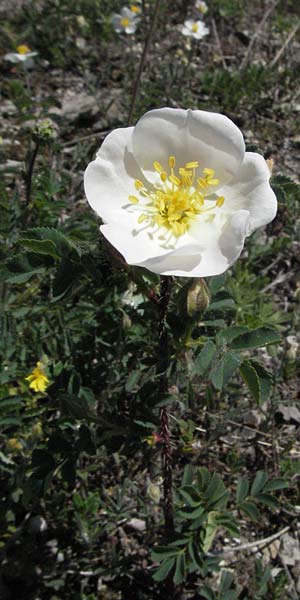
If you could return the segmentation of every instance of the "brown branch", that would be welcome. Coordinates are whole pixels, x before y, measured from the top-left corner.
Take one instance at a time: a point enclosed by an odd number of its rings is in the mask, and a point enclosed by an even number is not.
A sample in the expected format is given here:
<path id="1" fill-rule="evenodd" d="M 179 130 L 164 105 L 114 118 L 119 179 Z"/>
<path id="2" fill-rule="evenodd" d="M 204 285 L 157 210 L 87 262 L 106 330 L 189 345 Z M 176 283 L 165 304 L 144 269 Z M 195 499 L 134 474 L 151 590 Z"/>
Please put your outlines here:
<path id="1" fill-rule="evenodd" d="M 173 504 L 173 479 L 172 448 L 170 440 L 169 415 L 165 407 L 161 408 L 160 420 L 161 426 L 160 435 L 163 443 L 162 450 L 163 479 L 164 497 L 164 507 L 165 529 L 168 538 L 174 529 Z M 158 349 L 158 374 L 160 375 L 159 388 L 159 400 L 162 401 L 168 390 L 168 383 L 166 371 L 169 363 L 168 338 L 165 321 L 170 297 L 172 282 L 172 278 L 167 276 L 161 276 L 161 291 L 158 304 L 159 310 Z"/>

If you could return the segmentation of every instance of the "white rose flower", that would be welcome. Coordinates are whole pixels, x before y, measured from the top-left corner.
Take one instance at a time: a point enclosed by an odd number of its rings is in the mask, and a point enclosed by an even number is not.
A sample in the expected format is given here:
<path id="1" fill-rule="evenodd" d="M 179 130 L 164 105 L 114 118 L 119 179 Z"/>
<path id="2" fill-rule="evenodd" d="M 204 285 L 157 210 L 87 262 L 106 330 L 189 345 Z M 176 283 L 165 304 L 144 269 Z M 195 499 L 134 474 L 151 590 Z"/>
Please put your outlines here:
<path id="1" fill-rule="evenodd" d="M 33 63 L 32 58 L 36 56 L 37 56 L 38 52 L 31 52 L 27 45 L 21 45 L 17 47 L 17 52 L 13 53 L 8 53 L 4 55 L 4 59 L 8 61 L 16 64 L 19 63 Z"/>
<path id="2" fill-rule="evenodd" d="M 207 28 L 205 24 L 201 21 L 200 20 L 196 21 L 189 19 L 184 22 L 184 24 L 181 28 L 181 33 L 186 36 L 192 37 L 195 39 L 199 40 L 209 34 L 209 28 Z"/>
<path id="3" fill-rule="evenodd" d="M 206 3 L 204 1 L 200 0 L 196 0 L 195 4 L 195 8 L 201 13 L 205 15 L 208 10 L 208 7 Z"/>
<path id="4" fill-rule="evenodd" d="M 199 110 L 163 108 L 147 112 L 134 127 L 120 128 L 113 131 L 106 137 L 94 161 L 89 164 L 85 173 L 85 188 L 87 199 L 91 206 L 103 220 L 101 231 L 108 241 L 121 253 L 128 264 L 140 266 L 158 274 L 191 277 L 213 276 L 224 272 L 239 258 L 244 245 L 245 238 L 258 228 L 265 225 L 275 218 L 277 207 L 276 197 L 269 184 L 270 171 L 263 157 L 257 153 L 246 152 L 242 133 L 234 123 L 224 115 Z"/>
<path id="5" fill-rule="evenodd" d="M 113 14 L 111 18 L 112 22 L 114 28 L 117 33 L 122 33 L 131 34 L 135 33 L 139 19 L 136 15 L 137 14 L 130 9 L 131 8 L 123 7 L 120 14 Z"/>

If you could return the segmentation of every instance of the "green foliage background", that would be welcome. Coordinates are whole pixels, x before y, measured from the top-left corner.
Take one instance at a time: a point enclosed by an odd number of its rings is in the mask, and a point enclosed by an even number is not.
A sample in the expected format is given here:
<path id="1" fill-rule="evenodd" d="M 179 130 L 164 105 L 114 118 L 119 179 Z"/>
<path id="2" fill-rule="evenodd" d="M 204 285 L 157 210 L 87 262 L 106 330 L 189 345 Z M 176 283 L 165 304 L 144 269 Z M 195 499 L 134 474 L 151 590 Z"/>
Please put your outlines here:
<path id="1" fill-rule="evenodd" d="M 263 149 L 266 156 L 276 157 L 272 185 L 280 203 L 276 221 L 250 238 L 242 258 L 227 275 L 208 279 L 212 303 L 194 321 L 192 335 L 182 302 L 184 279 L 174 282 L 167 322 L 170 340 L 169 392 L 164 401 L 171 411 L 175 467 L 176 536 L 168 545 L 164 540 L 161 489 L 160 445 L 153 442 L 153 432 L 159 433 L 160 399 L 157 392 L 157 308 L 148 295 L 159 293 L 159 277 L 121 264 L 100 237 L 97 220 L 85 203 L 81 174 L 108 130 L 125 124 L 132 93 L 132 78 L 140 55 L 135 43 L 143 43 L 154 5 L 149 3 L 134 42 L 115 35 L 109 17 L 121 4 L 96 0 L 46 0 L 23 7 L 15 18 L 8 14 L 3 24 L 1 49 L 4 53 L 25 42 L 40 55 L 32 72 L 6 65 L 3 80 L 3 98 L 6 103 L 3 114 L 8 120 L 0 147 L 2 180 L 0 208 L 1 302 L 0 448 L 2 588 L 6 598 L 25 598 L 93 600 L 100 598 L 164 598 L 167 593 L 164 582 L 168 572 L 187 597 L 225 600 L 290 598 L 286 572 L 281 568 L 276 577 L 251 556 L 246 574 L 242 557 L 233 574 L 217 564 L 225 535 L 262 538 L 295 521 L 296 483 L 300 471 L 296 421 L 292 419 L 288 432 L 278 404 L 296 405 L 299 353 L 293 356 L 285 339 L 299 329 L 299 190 L 292 153 L 300 120 L 289 100 L 297 94 L 297 63 L 292 54 L 272 67 L 270 47 L 275 54 L 300 15 L 294 3 L 279 3 L 268 24 L 272 42 L 267 48 L 261 43 L 250 63 L 240 70 L 240 59 L 247 45 L 246 25 L 253 28 L 268 6 L 255 1 L 250 8 L 238 0 L 213 0 L 206 18 L 210 28 L 215 23 L 223 48 L 223 60 L 214 40 L 186 48 L 177 28 L 192 8 L 192 3 L 162 3 L 159 21 L 135 109 L 136 119 L 148 109 L 164 105 L 209 109 L 226 113 L 243 129 L 249 149 Z M 71 121 L 60 111 L 63 96 L 72 86 L 93 96 L 105 90 L 96 114 L 82 111 Z M 39 360 L 44 361 L 51 384 L 45 394 L 31 391 L 25 379 Z M 50 116 L 55 126 L 53 138 L 43 138 L 37 124 Z M 245 435 L 249 411 L 256 419 L 250 442 Z M 26 200 L 33 154 L 37 148 L 30 193 Z M 291 141 L 288 157 L 283 147 L 284 132 Z M 118 91 L 117 111 L 109 111 Z"/>

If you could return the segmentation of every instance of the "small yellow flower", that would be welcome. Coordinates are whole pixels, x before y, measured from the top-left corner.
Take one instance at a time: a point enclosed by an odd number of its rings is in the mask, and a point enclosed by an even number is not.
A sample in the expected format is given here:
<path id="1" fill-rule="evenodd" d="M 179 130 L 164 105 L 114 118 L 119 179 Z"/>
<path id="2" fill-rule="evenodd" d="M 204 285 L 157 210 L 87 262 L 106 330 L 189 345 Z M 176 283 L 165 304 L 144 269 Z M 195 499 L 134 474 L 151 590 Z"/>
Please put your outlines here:
<path id="1" fill-rule="evenodd" d="M 9 438 L 6 443 L 8 450 L 12 451 L 13 452 L 18 452 L 22 450 L 22 445 L 20 441 L 16 438 Z"/>
<path id="2" fill-rule="evenodd" d="M 24 379 L 30 382 L 29 387 L 36 392 L 45 392 L 50 382 L 46 375 L 45 375 L 43 363 L 39 361 L 36 366 L 33 370 L 31 374 Z"/>
<path id="3" fill-rule="evenodd" d="M 26 45 L 19 45 L 16 49 L 19 54 L 24 55 L 30 52 L 30 48 Z"/>

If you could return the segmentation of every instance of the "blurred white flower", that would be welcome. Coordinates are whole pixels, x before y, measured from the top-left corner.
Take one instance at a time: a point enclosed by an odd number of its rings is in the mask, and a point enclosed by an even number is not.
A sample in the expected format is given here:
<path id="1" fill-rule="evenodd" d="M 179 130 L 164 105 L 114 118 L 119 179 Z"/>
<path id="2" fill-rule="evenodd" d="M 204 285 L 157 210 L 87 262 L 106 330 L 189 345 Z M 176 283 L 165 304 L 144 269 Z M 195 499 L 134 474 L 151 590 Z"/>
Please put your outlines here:
<path id="1" fill-rule="evenodd" d="M 209 30 L 203 22 L 199 20 L 197 21 L 193 21 L 195 20 L 187 19 L 181 29 L 181 32 L 183 35 L 192 37 L 195 39 L 199 40 L 209 34 Z"/>
<path id="2" fill-rule="evenodd" d="M 128 264 L 141 266 L 157 274 L 192 277 L 203 277 L 217 275 L 227 270 L 240 256 L 247 236 L 274 219 L 277 209 L 276 197 L 269 183 L 270 171 L 262 155 L 246 151 L 242 133 L 234 123 L 224 115 L 199 110 L 163 108 L 147 112 L 134 127 L 119 128 L 109 134 L 103 143 L 94 161 L 90 163 L 85 172 L 85 190 L 89 203 L 102 219 L 103 223 L 100 229 L 107 240 L 121 253 Z"/>
<path id="3" fill-rule="evenodd" d="M 204 14 L 208 11 L 208 7 L 206 3 L 204 1 L 200 0 L 196 0 L 195 4 L 195 8 L 201 13 Z"/>
<path id="4" fill-rule="evenodd" d="M 139 19 L 136 15 L 130 8 L 123 7 L 120 14 L 113 14 L 111 19 L 114 28 L 117 33 L 122 33 L 131 34 L 135 33 Z"/>
<path id="5" fill-rule="evenodd" d="M 5 54 L 3 58 L 8 61 L 16 64 L 19 63 L 26 63 L 30 62 L 32 65 L 32 58 L 36 56 L 37 56 L 38 52 L 31 52 L 29 47 L 25 45 L 21 45 L 17 47 L 17 52 L 13 53 L 9 53 Z"/>

